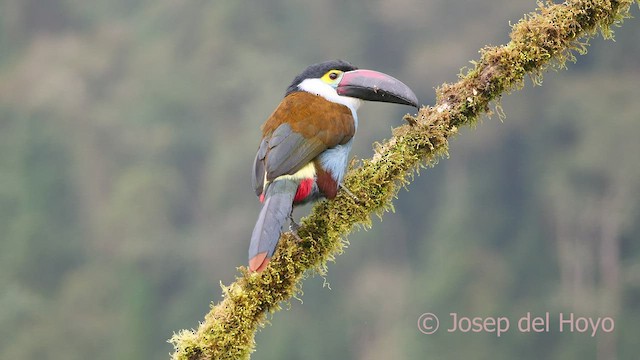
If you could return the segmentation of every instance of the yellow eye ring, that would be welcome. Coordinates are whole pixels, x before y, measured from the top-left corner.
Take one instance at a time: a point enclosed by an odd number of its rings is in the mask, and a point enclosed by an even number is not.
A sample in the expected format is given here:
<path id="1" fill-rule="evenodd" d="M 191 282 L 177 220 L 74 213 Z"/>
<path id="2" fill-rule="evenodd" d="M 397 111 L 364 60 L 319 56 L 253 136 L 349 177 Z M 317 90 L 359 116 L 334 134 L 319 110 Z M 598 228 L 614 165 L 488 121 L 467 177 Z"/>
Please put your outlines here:
<path id="1" fill-rule="evenodd" d="M 328 71 L 321 78 L 323 82 L 334 85 L 341 77 L 343 73 L 342 71 L 336 69 L 332 69 Z"/>

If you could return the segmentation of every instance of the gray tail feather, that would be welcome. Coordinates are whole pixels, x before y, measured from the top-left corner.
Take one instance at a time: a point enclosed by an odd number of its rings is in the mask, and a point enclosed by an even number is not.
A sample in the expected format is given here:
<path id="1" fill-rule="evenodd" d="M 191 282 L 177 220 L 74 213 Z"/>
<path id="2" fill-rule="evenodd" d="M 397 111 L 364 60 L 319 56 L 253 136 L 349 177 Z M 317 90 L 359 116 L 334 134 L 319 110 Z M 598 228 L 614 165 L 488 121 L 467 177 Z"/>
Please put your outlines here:
<path id="1" fill-rule="evenodd" d="M 280 235 L 283 226 L 292 211 L 293 201 L 298 185 L 297 181 L 286 179 L 279 179 L 268 185 L 264 199 L 263 206 L 253 231 L 248 255 L 250 260 L 260 253 L 267 252 L 267 258 L 271 257 L 275 251 Z"/>

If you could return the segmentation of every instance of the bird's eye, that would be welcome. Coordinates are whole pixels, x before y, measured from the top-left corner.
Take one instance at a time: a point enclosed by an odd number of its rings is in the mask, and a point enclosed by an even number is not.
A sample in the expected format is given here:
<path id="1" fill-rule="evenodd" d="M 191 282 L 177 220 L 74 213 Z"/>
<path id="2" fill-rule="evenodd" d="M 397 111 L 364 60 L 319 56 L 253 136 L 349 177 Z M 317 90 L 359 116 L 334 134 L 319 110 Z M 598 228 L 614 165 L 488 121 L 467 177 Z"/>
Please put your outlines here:
<path id="1" fill-rule="evenodd" d="M 338 74 L 336 72 L 332 72 L 329 74 L 329 78 L 332 80 L 336 80 L 338 78 Z"/>

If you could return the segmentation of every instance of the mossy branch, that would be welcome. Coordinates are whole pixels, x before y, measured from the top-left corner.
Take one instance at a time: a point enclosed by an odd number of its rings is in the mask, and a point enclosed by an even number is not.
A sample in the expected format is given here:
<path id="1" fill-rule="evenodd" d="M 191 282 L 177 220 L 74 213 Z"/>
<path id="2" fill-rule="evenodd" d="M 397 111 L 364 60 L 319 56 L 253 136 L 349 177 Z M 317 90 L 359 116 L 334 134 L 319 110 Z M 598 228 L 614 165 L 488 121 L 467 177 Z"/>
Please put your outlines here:
<path id="1" fill-rule="evenodd" d="M 232 359 L 247 359 L 253 350 L 255 331 L 265 322 L 266 314 L 280 309 L 280 303 L 288 300 L 300 291 L 300 283 L 309 268 L 324 274 L 327 262 L 343 252 L 344 238 L 356 225 L 369 226 L 372 213 L 380 215 L 392 206 L 391 202 L 400 188 L 408 184 L 415 171 L 421 167 L 435 164 L 439 158 L 447 154 L 448 138 L 456 134 L 459 126 L 473 124 L 481 114 L 489 112 L 489 103 L 508 91 L 521 88 L 528 74 L 536 84 L 540 81 L 542 73 L 549 68 L 564 68 L 566 60 L 575 61 L 574 53 L 585 54 L 585 40 L 600 32 L 606 39 L 612 36 L 612 26 L 621 24 L 623 19 L 629 17 L 630 6 L 639 0 L 571 0 L 561 4 L 539 1 L 537 11 L 526 15 L 512 28 L 511 40 L 507 45 L 482 49 L 480 59 L 453 84 L 444 84 L 437 91 L 437 100 L 434 106 L 422 107 L 416 117 L 406 115 L 407 124 L 394 129 L 392 138 L 381 144 L 376 144 L 375 155 L 347 173 L 345 184 L 359 201 L 341 192 L 335 200 L 318 203 L 304 220 L 298 234 L 304 241 L 298 242 L 289 232 L 282 235 L 277 251 L 268 268 L 260 274 L 251 274 L 242 266 L 237 280 L 228 287 L 222 286 L 224 299 L 213 307 L 196 331 L 182 330 L 169 340 L 175 346 L 174 360 Z"/>

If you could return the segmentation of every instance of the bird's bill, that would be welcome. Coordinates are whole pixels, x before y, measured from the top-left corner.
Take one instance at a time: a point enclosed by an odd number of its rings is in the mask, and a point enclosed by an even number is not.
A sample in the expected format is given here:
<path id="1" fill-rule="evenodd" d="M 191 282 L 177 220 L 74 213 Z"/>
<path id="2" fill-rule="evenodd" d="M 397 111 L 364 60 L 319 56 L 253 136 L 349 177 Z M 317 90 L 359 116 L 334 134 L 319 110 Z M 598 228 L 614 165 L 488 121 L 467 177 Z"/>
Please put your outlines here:
<path id="1" fill-rule="evenodd" d="M 412 90 L 406 85 L 400 81 L 386 74 L 371 70 L 358 69 L 358 70 L 349 71 L 344 73 L 338 85 L 336 90 L 339 95 L 357 98 L 364 100 L 373 101 L 395 103 L 418 107 L 418 99 Z"/>

